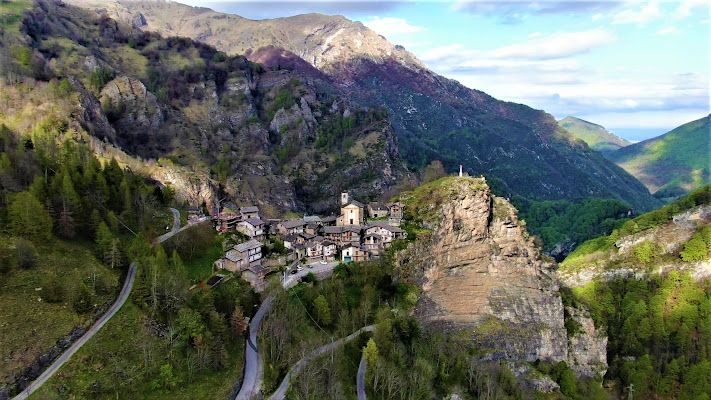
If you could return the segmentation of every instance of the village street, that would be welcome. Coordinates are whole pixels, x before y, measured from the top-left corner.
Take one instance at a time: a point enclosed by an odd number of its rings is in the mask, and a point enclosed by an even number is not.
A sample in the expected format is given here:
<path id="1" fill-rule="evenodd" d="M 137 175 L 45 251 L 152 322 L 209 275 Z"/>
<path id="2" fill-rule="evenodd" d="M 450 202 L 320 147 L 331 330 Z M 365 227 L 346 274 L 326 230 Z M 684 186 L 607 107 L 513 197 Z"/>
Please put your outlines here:
<path id="1" fill-rule="evenodd" d="M 330 273 L 341 261 L 328 262 L 327 264 L 322 264 L 317 261 L 313 262 L 313 263 L 302 266 L 303 269 L 292 275 L 290 271 L 286 271 L 286 280 L 283 273 L 281 278 L 284 289 L 288 289 L 294 286 L 304 277 L 309 273 L 313 273 L 321 280 L 323 275 Z"/>

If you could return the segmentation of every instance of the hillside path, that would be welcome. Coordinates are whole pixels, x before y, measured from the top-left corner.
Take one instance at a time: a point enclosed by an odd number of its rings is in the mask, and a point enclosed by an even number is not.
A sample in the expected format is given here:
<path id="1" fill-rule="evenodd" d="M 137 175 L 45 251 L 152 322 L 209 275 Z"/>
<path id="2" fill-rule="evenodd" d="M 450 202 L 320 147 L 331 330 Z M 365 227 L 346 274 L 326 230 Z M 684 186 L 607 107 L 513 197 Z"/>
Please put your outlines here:
<path id="1" fill-rule="evenodd" d="M 366 400 L 365 383 L 365 378 L 366 364 L 365 357 L 366 356 L 362 355 L 357 374 L 357 394 L 358 400 Z"/>
<path id="2" fill-rule="evenodd" d="M 259 392 L 261 386 L 262 376 L 262 360 L 257 349 L 257 336 L 261 322 L 264 316 L 269 310 L 273 304 L 273 298 L 267 298 L 261 305 L 254 317 L 250 322 L 249 329 L 249 334 L 246 343 L 244 379 L 235 400 L 246 400 L 250 399 Z"/>
<path id="3" fill-rule="evenodd" d="M 87 342 L 107 323 L 110 318 L 114 316 L 127 300 L 132 288 L 135 279 L 136 263 L 131 263 L 122 289 L 118 297 L 114 303 L 105 314 L 98 319 L 93 326 L 92 326 L 63 353 L 36 379 L 32 382 L 19 394 L 12 399 L 15 400 L 22 400 L 26 399 L 36 390 L 40 387 L 48 380 Z M 155 243 L 161 243 L 192 225 L 189 224 L 180 229 L 180 215 L 177 209 L 171 208 L 174 220 L 173 229 L 169 232 L 159 237 Z"/>
<path id="4" fill-rule="evenodd" d="M 306 364 L 317 357 L 342 345 L 347 342 L 352 340 L 363 332 L 372 332 L 374 329 L 374 325 L 370 325 L 360 329 L 348 336 L 316 349 L 314 351 L 297 362 L 287 374 L 278 388 L 269 398 L 271 400 L 280 400 L 284 399 L 289 388 L 291 378 L 297 375 Z"/>

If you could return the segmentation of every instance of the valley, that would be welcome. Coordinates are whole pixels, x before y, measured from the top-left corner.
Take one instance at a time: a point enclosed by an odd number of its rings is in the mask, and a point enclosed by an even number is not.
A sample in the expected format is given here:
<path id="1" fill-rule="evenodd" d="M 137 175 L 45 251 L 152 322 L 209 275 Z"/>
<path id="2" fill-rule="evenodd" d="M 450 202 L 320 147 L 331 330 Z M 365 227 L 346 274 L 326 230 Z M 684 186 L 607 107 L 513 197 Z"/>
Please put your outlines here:
<path id="1" fill-rule="evenodd" d="M 528 399 L 699 399 L 711 397 L 711 188 L 708 177 L 708 116 L 683 125 L 660 137 L 632 143 L 591 122 L 570 116 L 561 120 L 526 105 L 499 100 L 434 72 L 414 55 L 362 23 L 343 17 L 312 13 L 260 21 L 174 2 L 70 0 L 5 0 L 0 2 L 0 351 L 0 399 L 245 399 L 249 398 Z"/>

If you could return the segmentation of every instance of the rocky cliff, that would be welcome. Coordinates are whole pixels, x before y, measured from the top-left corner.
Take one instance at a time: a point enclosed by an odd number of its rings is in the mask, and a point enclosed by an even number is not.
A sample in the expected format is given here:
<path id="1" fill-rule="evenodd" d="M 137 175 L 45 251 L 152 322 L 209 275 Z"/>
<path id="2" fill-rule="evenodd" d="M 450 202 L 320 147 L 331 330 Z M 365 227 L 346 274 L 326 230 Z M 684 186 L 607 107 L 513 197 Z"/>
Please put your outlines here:
<path id="1" fill-rule="evenodd" d="M 571 343 L 565 325 L 565 314 L 553 262 L 542 259 L 540 251 L 528 235 L 524 224 L 518 220 L 515 209 L 507 200 L 493 196 L 484 179 L 449 177 L 430 183 L 402 196 L 412 219 L 431 230 L 418 236 L 417 241 L 397 256 L 400 278 L 419 283 L 423 290 L 414 314 L 421 322 L 432 329 L 442 330 L 474 344 L 482 358 L 488 360 L 533 361 L 572 361 L 575 370 L 582 375 L 591 376 L 603 372 L 606 364 L 605 340 L 582 315 L 575 314 L 583 327 Z"/>

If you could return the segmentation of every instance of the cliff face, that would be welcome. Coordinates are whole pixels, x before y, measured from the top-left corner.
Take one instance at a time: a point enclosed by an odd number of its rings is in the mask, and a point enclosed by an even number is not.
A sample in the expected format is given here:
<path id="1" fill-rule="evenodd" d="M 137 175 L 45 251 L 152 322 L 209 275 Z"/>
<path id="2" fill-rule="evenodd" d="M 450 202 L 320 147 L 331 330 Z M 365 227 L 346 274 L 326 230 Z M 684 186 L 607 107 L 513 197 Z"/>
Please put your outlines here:
<path id="1" fill-rule="evenodd" d="M 403 279 L 413 280 L 421 285 L 422 292 L 415 314 L 422 323 L 431 328 L 445 331 L 472 342 L 481 352 L 482 359 L 521 361 L 557 361 L 573 359 L 582 367 L 575 369 L 586 376 L 591 369 L 587 364 L 604 362 L 605 345 L 592 326 L 585 326 L 580 337 L 586 344 L 575 344 L 569 347 L 558 280 L 553 271 L 554 265 L 541 259 L 540 251 L 529 237 L 523 224 L 519 222 L 514 207 L 506 200 L 494 197 L 483 179 L 463 178 L 443 178 L 403 196 L 403 201 L 423 218 L 422 225 L 431 227 L 431 231 L 420 236 L 416 242 L 398 256 L 398 265 Z M 570 354 L 569 350 L 577 351 L 590 352 L 585 358 Z"/>

